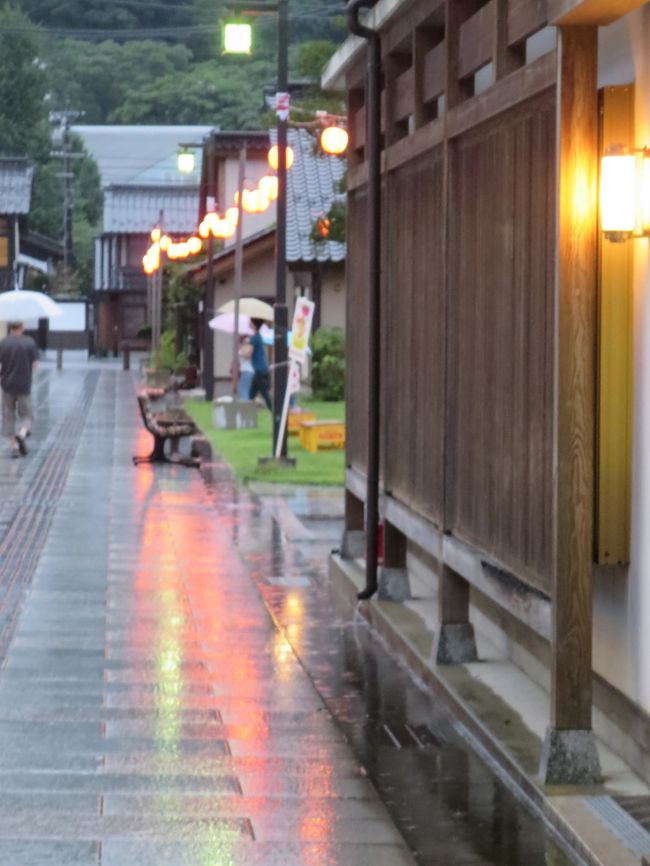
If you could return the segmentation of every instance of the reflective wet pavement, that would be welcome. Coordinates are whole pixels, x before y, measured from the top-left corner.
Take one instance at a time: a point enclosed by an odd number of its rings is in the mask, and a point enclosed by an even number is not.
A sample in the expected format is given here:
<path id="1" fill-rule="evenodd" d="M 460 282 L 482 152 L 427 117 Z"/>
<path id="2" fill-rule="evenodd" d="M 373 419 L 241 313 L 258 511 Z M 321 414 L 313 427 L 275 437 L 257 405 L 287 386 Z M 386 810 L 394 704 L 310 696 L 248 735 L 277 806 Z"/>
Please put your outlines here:
<path id="1" fill-rule="evenodd" d="M 201 472 L 181 467 L 131 467 L 130 454 L 148 451 L 149 435 L 140 429 L 131 376 L 116 370 L 84 372 L 81 368 L 60 375 L 44 372 L 33 452 L 22 462 L 0 457 L 7 509 L 0 551 L 3 635 L 8 646 L 0 675 L 0 863 L 15 866 L 268 866 L 445 864 L 568 865 L 545 831 L 472 751 L 444 707 L 417 687 L 369 632 L 364 622 L 329 593 L 326 555 L 340 537 L 340 494 L 315 490 L 257 496 L 235 486 L 219 462 Z M 19 619 L 11 614 L 31 578 Z M 32 558 L 16 555 L 25 546 Z"/>

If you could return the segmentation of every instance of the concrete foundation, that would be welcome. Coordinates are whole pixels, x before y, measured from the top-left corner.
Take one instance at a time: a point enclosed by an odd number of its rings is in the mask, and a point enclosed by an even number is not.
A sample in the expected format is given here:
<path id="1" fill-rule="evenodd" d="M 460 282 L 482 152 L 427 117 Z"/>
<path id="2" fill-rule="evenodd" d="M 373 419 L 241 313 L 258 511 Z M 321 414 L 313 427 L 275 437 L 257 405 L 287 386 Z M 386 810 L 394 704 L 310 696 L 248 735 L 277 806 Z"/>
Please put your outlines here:
<path id="1" fill-rule="evenodd" d="M 549 785 L 586 785 L 599 784 L 602 780 L 601 768 L 597 750 L 595 737 L 592 730 L 560 730 L 549 726 L 547 730 L 541 756 L 540 769 L 540 778 L 543 783 Z"/>
<path id="2" fill-rule="evenodd" d="M 363 530 L 346 530 L 343 534 L 341 543 L 340 554 L 343 559 L 353 559 L 362 558 L 365 554 L 365 539 Z"/>
<path id="3" fill-rule="evenodd" d="M 477 661 L 478 657 L 474 629 L 471 623 L 464 623 L 460 624 L 443 624 L 439 626 L 436 640 L 434 644 L 433 656 L 437 665 L 448 665 L 463 664 Z"/>
<path id="4" fill-rule="evenodd" d="M 406 568 L 382 567 L 378 573 L 378 600 L 401 602 L 412 598 L 410 587 L 408 572 Z"/>
<path id="5" fill-rule="evenodd" d="M 196 435 L 191 437 L 190 444 L 190 452 L 192 457 L 196 457 L 203 461 L 209 461 L 212 457 L 212 448 L 208 439 L 202 435 Z"/>

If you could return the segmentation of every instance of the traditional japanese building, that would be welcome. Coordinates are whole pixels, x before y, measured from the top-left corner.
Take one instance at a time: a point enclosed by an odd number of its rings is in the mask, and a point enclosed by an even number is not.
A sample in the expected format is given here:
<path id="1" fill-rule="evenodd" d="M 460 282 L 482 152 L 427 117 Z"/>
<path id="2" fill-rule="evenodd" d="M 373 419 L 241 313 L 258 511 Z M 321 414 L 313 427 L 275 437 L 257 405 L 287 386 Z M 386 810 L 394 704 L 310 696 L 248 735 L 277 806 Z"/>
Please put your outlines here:
<path id="1" fill-rule="evenodd" d="M 650 554 L 649 321 L 650 261 L 647 228 L 607 236 L 600 230 L 599 174 L 601 157 L 616 144 L 643 162 L 650 139 L 650 5 L 634 0 L 363 0 L 348 5 L 355 32 L 333 58 L 323 78 L 327 87 L 347 90 L 352 141 L 347 181 L 349 214 L 347 292 L 348 327 L 346 529 L 343 552 L 348 563 L 365 556 L 367 593 L 397 599 L 430 597 L 434 603 L 433 658 L 441 665 L 463 665 L 476 659 L 476 629 L 489 633 L 507 662 L 521 669 L 550 695 L 539 743 L 539 771 L 544 782 L 592 782 L 601 776 L 592 730 L 650 779 Z M 373 571 L 376 508 L 383 527 L 383 567 Z"/>
<path id="2" fill-rule="evenodd" d="M 18 277 L 18 263 L 21 247 L 21 236 L 26 230 L 26 220 L 30 210 L 31 196 L 34 167 L 32 162 L 25 158 L 0 158 L 0 291 L 4 291 L 15 287 Z"/>

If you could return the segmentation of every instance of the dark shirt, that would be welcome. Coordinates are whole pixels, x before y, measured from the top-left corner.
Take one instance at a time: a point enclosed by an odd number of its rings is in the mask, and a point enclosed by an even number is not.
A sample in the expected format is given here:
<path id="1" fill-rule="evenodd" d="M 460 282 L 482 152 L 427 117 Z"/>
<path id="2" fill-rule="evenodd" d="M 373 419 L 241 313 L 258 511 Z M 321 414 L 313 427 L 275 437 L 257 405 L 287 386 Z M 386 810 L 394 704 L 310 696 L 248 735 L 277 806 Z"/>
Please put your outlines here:
<path id="1" fill-rule="evenodd" d="M 259 373 L 268 372 L 268 363 L 266 351 L 262 337 L 258 331 L 254 335 L 249 338 L 253 349 L 251 360 L 254 372 Z"/>
<path id="2" fill-rule="evenodd" d="M 26 335 L 10 334 L 0 342 L 0 384 L 3 390 L 15 396 L 28 395 L 31 390 L 33 365 L 38 356 L 36 344 L 32 338 Z"/>

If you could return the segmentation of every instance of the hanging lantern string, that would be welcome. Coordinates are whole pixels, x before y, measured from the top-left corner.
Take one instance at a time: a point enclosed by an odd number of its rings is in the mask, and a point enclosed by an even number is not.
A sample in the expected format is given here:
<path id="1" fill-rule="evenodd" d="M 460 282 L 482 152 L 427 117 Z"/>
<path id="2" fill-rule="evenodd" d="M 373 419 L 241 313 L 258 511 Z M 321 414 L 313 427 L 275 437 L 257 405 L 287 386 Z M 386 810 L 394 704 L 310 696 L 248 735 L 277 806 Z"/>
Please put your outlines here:
<path id="1" fill-rule="evenodd" d="M 203 250 L 203 242 L 211 236 L 221 240 L 229 239 L 234 235 L 242 211 L 251 214 L 264 213 L 278 196 L 278 181 L 276 175 L 266 175 L 257 182 L 257 187 L 244 189 L 241 203 L 239 199 L 239 193 L 235 193 L 233 205 L 226 210 L 222 217 L 216 210 L 206 213 L 196 233 L 175 243 L 170 236 L 163 234 L 159 227 L 154 228 L 151 233 L 152 243 L 142 260 L 143 270 L 149 275 L 157 271 L 163 265 L 163 253 L 171 260 L 180 260 L 200 254 Z M 321 136 L 331 128 L 344 132 L 348 117 L 317 110 L 315 119 L 308 121 L 289 121 L 289 125 L 296 128 L 313 129 L 321 129 Z M 343 143 L 337 142 L 333 151 L 324 146 L 326 152 L 340 155 L 347 145 L 347 131 Z M 292 148 L 287 147 L 287 168 L 291 167 L 294 157 Z M 273 146 L 270 152 L 275 148 L 277 157 L 277 145 Z M 270 163 L 275 167 L 272 158 Z"/>

